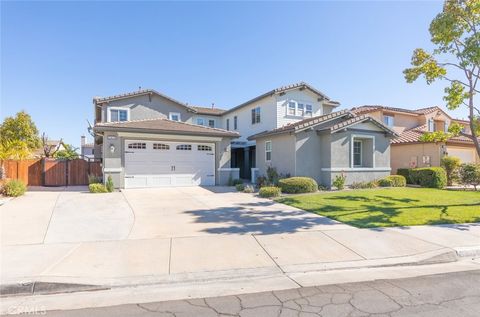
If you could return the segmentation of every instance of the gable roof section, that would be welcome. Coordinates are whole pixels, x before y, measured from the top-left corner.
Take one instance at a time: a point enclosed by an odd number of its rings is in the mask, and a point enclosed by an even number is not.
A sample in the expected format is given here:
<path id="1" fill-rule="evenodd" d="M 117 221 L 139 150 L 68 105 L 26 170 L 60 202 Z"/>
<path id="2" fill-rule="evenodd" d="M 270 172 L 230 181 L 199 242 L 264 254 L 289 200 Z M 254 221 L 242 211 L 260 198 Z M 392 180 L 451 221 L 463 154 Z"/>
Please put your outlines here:
<path id="1" fill-rule="evenodd" d="M 243 103 L 224 112 L 226 114 L 241 108 L 264 98 L 277 94 L 284 93 L 284 92 L 296 89 L 307 89 L 318 95 L 321 98 L 326 100 L 328 105 L 335 107 L 341 104 L 337 101 L 330 100 L 330 98 L 326 95 L 312 86 L 304 82 L 299 82 L 297 83 L 280 87 L 267 92 Z"/>
<path id="2" fill-rule="evenodd" d="M 152 132 L 170 134 L 195 135 L 209 136 L 230 137 L 234 138 L 239 137 L 239 133 L 231 131 L 186 123 L 177 121 L 173 121 L 165 118 L 158 118 L 154 119 L 138 120 L 131 121 L 119 122 L 99 123 L 95 125 L 94 130 L 99 132 L 108 131 L 142 132 L 145 133 Z"/>
<path id="3" fill-rule="evenodd" d="M 399 112 L 411 115 L 419 116 L 420 115 L 425 115 L 437 111 L 444 113 L 448 118 L 453 120 L 448 113 L 447 113 L 438 106 L 434 106 L 413 110 L 402 108 L 385 106 L 381 105 L 365 105 L 363 106 L 355 107 L 350 110 L 357 115 L 365 114 L 381 110 L 386 111 Z"/>
<path id="4" fill-rule="evenodd" d="M 297 132 L 302 131 L 311 127 L 334 120 L 339 118 L 346 117 L 351 117 L 354 115 L 347 110 L 343 110 L 320 116 L 318 116 L 302 120 L 295 123 L 289 124 L 279 128 L 274 129 L 269 131 L 265 131 L 248 137 L 248 140 L 252 140 L 260 137 L 291 132 Z"/>
<path id="5" fill-rule="evenodd" d="M 382 123 L 371 117 L 363 115 L 359 116 L 355 116 L 344 121 L 342 121 L 333 125 L 329 128 L 332 133 L 334 133 L 347 129 L 347 128 L 357 124 L 366 122 L 370 122 L 382 129 L 387 133 L 393 136 L 398 136 L 398 134 L 394 131 L 386 126 Z"/>
<path id="6" fill-rule="evenodd" d="M 196 110 L 184 103 L 170 97 L 155 90 L 151 89 L 145 89 L 132 92 L 112 96 L 104 97 L 94 97 L 93 101 L 96 105 L 104 103 L 108 103 L 108 102 L 117 100 L 126 99 L 133 97 L 145 95 L 156 95 L 168 100 L 181 106 L 186 108 L 187 110 L 192 112 L 196 112 Z"/>

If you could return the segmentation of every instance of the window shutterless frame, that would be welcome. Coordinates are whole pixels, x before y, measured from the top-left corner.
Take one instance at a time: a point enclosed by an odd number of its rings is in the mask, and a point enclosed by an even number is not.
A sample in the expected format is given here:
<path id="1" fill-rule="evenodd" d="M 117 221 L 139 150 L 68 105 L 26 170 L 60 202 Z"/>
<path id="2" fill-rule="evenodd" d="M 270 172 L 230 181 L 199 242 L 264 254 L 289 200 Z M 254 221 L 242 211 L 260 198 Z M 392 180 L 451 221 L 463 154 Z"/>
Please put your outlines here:
<path id="1" fill-rule="evenodd" d="M 181 114 L 176 112 L 170 112 L 169 115 L 169 119 L 173 121 L 181 121 Z"/>
<path id="2" fill-rule="evenodd" d="M 129 121 L 130 115 L 130 109 L 128 108 L 108 107 L 107 110 L 107 122 L 118 122 Z"/>
<path id="3" fill-rule="evenodd" d="M 265 158 L 266 162 L 270 162 L 272 157 L 272 142 L 270 141 L 266 141 L 265 144 Z"/>

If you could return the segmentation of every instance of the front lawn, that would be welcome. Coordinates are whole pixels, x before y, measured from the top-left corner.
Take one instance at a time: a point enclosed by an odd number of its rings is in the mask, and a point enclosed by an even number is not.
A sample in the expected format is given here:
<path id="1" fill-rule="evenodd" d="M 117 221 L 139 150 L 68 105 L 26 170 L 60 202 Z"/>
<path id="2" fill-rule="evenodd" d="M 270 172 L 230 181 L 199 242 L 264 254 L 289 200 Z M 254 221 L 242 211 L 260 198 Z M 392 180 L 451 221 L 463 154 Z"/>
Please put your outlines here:
<path id="1" fill-rule="evenodd" d="M 390 188 L 386 189 L 371 189 L 324 193 L 286 197 L 276 200 L 279 202 L 337 220 L 344 223 L 363 228 L 376 227 L 403 226 L 433 224 L 480 222 L 480 192 L 456 191 L 422 188 Z"/>

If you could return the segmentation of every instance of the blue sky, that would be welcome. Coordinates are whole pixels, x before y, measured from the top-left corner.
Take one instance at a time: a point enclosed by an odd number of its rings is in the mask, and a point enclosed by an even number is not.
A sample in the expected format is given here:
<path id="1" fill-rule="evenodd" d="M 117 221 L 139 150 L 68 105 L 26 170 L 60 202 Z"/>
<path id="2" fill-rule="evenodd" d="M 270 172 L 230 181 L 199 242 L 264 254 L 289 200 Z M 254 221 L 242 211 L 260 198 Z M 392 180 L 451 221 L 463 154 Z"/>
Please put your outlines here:
<path id="1" fill-rule="evenodd" d="M 61 138 L 78 146 L 80 135 L 86 133 L 87 121 L 93 118 L 92 98 L 133 91 L 139 87 L 155 89 L 184 102 L 208 106 L 213 102 L 221 108 L 229 108 L 276 87 L 304 80 L 343 104 L 342 108 L 365 104 L 381 104 L 409 108 L 443 105 L 443 83 L 428 86 L 422 82 L 406 85 L 401 71 L 409 65 L 412 50 L 417 47 L 430 48 L 428 26 L 433 17 L 441 10 L 442 1 L 424 2 L 293 2 L 194 3 L 132 2 L 1 2 L 1 118 L 23 109 L 31 114 L 41 132 L 45 131 L 51 138 Z M 455 111 L 454 116 L 466 118 L 466 111 Z"/>

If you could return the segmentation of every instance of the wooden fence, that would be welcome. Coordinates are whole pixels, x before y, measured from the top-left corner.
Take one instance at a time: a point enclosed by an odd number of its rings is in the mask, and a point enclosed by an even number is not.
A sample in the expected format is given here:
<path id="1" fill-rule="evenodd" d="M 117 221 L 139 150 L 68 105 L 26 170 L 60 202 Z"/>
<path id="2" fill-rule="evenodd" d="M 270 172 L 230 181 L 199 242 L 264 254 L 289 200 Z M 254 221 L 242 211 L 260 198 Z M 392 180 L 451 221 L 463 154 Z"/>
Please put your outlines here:
<path id="1" fill-rule="evenodd" d="M 21 180 L 26 184 L 30 186 L 63 186 L 88 185 L 88 176 L 93 175 L 98 177 L 102 177 L 102 169 L 100 161 L 88 161 L 83 159 L 67 160 L 60 160 L 43 158 L 35 160 L 8 160 L 3 162 L 7 178 L 12 179 L 17 179 Z"/>

